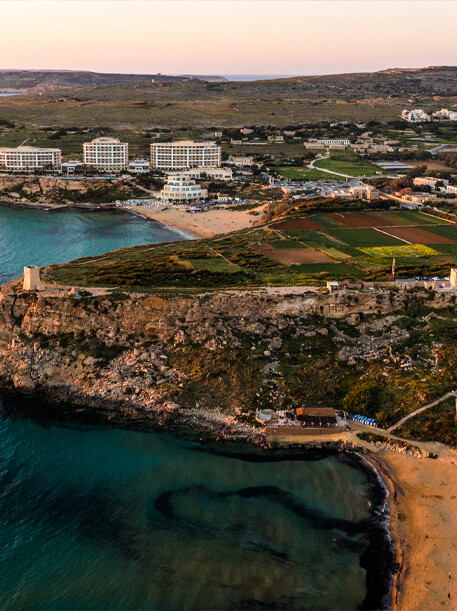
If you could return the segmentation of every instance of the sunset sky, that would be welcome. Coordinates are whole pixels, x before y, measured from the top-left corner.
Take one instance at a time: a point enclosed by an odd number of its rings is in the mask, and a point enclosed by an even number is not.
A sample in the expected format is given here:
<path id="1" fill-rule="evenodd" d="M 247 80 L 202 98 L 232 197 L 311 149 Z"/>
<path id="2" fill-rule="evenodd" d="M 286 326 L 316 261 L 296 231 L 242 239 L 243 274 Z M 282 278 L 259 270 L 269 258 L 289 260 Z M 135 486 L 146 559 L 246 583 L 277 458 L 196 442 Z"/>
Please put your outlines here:
<path id="1" fill-rule="evenodd" d="M 283 0 L 178 0 L 158 1 L 151 0 L 97 1 L 67 0 L 53 1 L 31 0 L 27 1 L 5 0 L 1 2 L 0 68 L 84 69 L 104 72 L 224 74 L 318 74 L 376 70 L 391 67 L 416 67 L 428 65 L 457 65 L 457 37 L 454 30 L 457 19 L 457 1 L 384 1 L 323 0 L 319 1 Z"/>

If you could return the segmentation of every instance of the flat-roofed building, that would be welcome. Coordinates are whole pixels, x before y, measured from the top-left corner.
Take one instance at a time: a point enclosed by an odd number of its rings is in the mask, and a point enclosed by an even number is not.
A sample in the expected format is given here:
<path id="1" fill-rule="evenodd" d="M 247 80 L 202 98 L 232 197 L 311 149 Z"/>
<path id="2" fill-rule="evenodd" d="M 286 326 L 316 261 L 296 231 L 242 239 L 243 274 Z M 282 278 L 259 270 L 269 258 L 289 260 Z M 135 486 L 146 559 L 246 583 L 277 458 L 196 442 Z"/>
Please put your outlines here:
<path id="1" fill-rule="evenodd" d="M 139 159 L 140 160 L 136 160 L 130 161 L 129 166 L 129 172 L 137 174 L 142 174 L 150 172 L 151 168 L 149 162 L 145 160 Z"/>
<path id="2" fill-rule="evenodd" d="M 119 172 L 127 168 L 128 164 L 128 143 L 122 143 L 119 139 L 108 137 L 99 137 L 83 145 L 84 157 L 84 164 L 100 171 Z"/>
<path id="3" fill-rule="evenodd" d="M 221 147 L 214 142 L 196 142 L 188 140 L 165 143 L 156 142 L 151 144 L 151 150 L 150 161 L 151 167 L 163 170 L 176 170 L 192 168 L 220 167 L 221 163 Z"/>
<path id="4" fill-rule="evenodd" d="M 167 182 L 159 193 L 157 198 L 164 200 L 175 202 L 186 202 L 198 200 L 206 198 L 208 194 L 207 190 L 202 188 L 195 180 L 183 175 L 179 175 L 177 176 L 169 176 Z"/>
<path id="5" fill-rule="evenodd" d="M 321 139 L 316 141 L 312 140 L 304 143 L 305 147 L 310 150 L 317 149 L 329 149 L 342 150 L 350 145 L 350 139 Z"/>
<path id="6" fill-rule="evenodd" d="M 251 165 L 255 164 L 254 163 L 254 161 L 252 157 L 246 156 L 239 156 L 233 155 L 229 157 L 228 163 L 238 166 Z"/>
<path id="7" fill-rule="evenodd" d="M 433 189 L 435 189 L 438 183 L 443 183 L 441 184 L 445 187 L 448 183 L 449 181 L 438 178 L 430 177 L 415 177 L 413 181 L 415 185 L 422 186 L 429 186 Z"/>
<path id="8" fill-rule="evenodd" d="M 73 160 L 71 160 L 67 162 L 63 162 L 61 167 L 63 175 L 74 175 L 80 173 L 82 173 L 84 165 L 81 161 Z"/>
<path id="9" fill-rule="evenodd" d="M 16 148 L 10 148 L 4 147 L 0 148 L 0 168 L 12 171 L 56 170 L 61 170 L 62 156 L 60 149 L 48 148 L 40 148 L 29 146 L 20 146 Z"/>
<path id="10" fill-rule="evenodd" d="M 190 178 L 197 179 L 207 179 L 228 181 L 233 179 L 233 173 L 231 168 L 190 168 L 192 169 L 183 170 L 177 173 L 169 174 L 170 176 L 175 175 L 186 176 Z"/>

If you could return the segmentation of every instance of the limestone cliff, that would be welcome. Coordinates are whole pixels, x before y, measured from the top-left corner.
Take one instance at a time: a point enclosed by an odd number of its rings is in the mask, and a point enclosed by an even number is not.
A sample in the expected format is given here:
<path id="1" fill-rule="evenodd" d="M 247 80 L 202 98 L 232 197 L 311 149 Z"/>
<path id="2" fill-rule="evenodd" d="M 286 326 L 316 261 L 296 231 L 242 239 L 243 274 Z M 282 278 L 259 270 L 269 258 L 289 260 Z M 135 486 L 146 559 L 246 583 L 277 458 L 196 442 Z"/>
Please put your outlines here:
<path id="1" fill-rule="evenodd" d="M 49 206 L 76 203 L 84 203 L 85 201 L 110 202 L 117 198 L 128 199 L 132 194 L 132 187 L 117 179 L 101 179 L 92 180 L 81 178 L 71 180 L 50 176 L 0 176 L 0 200 L 10 203 L 30 206 L 39 205 Z"/>
<path id="2" fill-rule="evenodd" d="M 150 419 L 155 422 L 176 421 L 196 422 L 199 427 L 209 427 L 227 435 L 254 435 L 253 414 L 258 406 L 286 406 L 302 399 L 319 404 L 339 403 L 345 391 L 342 382 L 332 382 L 349 362 L 362 363 L 385 356 L 409 335 L 398 323 L 411 300 L 411 295 L 396 291 L 283 293 L 269 294 L 265 291 L 231 291 L 201 295 L 164 297 L 145 294 L 83 298 L 21 292 L 11 284 L 0 295 L 0 382 L 5 387 L 13 387 L 25 393 L 37 393 L 55 400 L 99 411 L 111 418 Z M 421 296 L 429 308 L 455 307 L 455 296 L 452 292 Z"/>

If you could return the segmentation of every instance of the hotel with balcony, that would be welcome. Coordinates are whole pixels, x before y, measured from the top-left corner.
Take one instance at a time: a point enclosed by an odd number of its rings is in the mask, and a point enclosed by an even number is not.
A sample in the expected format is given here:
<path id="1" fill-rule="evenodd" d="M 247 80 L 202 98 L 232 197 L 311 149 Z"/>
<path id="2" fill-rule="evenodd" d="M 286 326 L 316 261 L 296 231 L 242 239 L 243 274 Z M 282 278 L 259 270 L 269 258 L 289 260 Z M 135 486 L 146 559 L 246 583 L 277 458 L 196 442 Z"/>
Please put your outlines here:
<path id="1" fill-rule="evenodd" d="M 119 139 L 108 137 L 99 137 L 83 145 L 84 157 L 84 164 L 93 168 L 99 171 L 118 173 L 128 167 L 128 143 L 122 143 Z"/>
<path id="2" fill-rule="evenodd" d="M 214 142 L 196 142 L 187 140 L 167 143 L 159 142 L 151 144 L 151 150 L 150 161 L 151 167 L 162 170 L 177 170 L 193 168 L 213 168 L 221 166 L 221 148 Z"/>
<path id="3" fill-rule="evenodd" d="M 20 146 L 16 148 L 0 148 L 0 169 L 4 169 L 10 171 L 24 172 L 29 171 L 44 170 L 60 170 L 62 161 L 61 149 L 45 148 L 40 148 L 29 146 Z"/>
<path id="4" fill-rule="evenodd" d="M 207 190 L 202 188 L 196 181 L 186 176 L 180 175 L 176 176 L 169 176 L 166 183 L 161 191 L 159 192 L 158 197 L 160 199 L 178 203 L 179 202 L 185 203 L 206 198 L 208 194 Z"/>

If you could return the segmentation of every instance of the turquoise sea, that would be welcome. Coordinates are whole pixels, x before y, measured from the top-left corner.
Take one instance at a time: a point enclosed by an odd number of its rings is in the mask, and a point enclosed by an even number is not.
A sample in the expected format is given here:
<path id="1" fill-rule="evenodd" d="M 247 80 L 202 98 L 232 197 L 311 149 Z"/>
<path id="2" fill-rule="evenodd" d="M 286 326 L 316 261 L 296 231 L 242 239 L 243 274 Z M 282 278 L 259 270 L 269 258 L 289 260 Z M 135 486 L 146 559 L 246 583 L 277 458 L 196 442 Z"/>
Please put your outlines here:
<path id="1" fill-rule="evenodd" d="M 178 611 L 287 610 L 383 608 L 382 596 L 387 590 L 389 554 L 381 510 L 386 496 L 373 472 L 345 454 L 280 455 L 223 443 L 210 445 L 163 433 L 139 431 L 61 419 L 34 398 L 2 397 L 0 401 L 0 608 L 10 610 L 136 610 Z M 25 263 L 44 264 L 97 253 L 138 242 L 170 240 L 180 235 L 129 214 L 66 210 L 59 212 L 28 211 L 0 208 L 0 267 L 3 281 L 19 275 Z"/>
<path id="2" fill-rule="evenodd" d="M 276 460 L 261 450 L 243 450 L 222 444 L 213 447 L 154 432 L 143 432 L 91 425 L 78 425 L 15 415 L 16 402 L 10 400 L 0 413 L 0 609 L 152 609 L 156 610 L 311 609 L 357 609 L 366 596 L 366 569 L 359 564 L 373 534 L 371 495 L 376 487 L 368 472 L 342 456 L 328 455 L 311 460 L 280 457 Z M 34 410 L 32 398 L 28 409 Z"/>
<path id="3" fill-rule="evenodd" d="M 88 211 L 76 209 L 64 209 L 51 211 L 18 209 L 0 206 L 0 285 L 22 274 L 24 265 L 32 264 L 40 266 L 52 263 L 60 263 L 77 258 L 101 253 L 122 247 L 151 242 L 161 242 L 184 239 L 182 234 L 157 223 L 126 212 L 118 211 Z"/>

